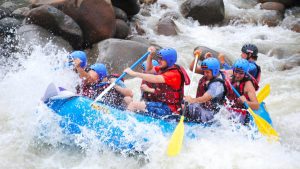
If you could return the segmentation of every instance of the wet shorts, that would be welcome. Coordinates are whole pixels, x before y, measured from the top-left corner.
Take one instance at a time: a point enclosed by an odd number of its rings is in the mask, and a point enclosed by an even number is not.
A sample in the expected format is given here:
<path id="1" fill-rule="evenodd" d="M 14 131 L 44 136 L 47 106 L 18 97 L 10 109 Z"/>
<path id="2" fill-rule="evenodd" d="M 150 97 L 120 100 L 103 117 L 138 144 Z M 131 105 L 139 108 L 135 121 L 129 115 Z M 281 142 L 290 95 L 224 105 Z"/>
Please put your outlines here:
<path id="1" fill-rule="evenodd" d="M 160 118 L 166 116 L 172 115 L 172 111 L 170 109 L 168 105 L 160 102 L 146 102 L 146 110 L 148 110 L 144 113 L 147 114 L 153 117 Z"/>

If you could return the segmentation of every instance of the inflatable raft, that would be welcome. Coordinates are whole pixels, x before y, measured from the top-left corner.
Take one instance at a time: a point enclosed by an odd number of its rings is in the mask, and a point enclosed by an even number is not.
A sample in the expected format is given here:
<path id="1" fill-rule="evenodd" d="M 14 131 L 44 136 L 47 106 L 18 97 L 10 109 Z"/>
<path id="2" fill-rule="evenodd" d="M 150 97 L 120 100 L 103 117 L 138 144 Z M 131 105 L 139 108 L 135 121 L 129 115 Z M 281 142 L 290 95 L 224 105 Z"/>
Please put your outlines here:
<path id="1" fill-rule="evenodd" d="M 63 133 L 67 135 L 78 134 L 82 133 L 82 129 L 87 129 L 97 133 L 97 138 L 105 145 L 114 150 L 126 152 L 139 151 L 143 151 L 143 145 L 146 145 L 153 135 L 152 128 L 155 128 L 155 132 L 159 132 L 170 137 L 178 123 L 176 119 L 178 119 L 177 117 L 173 117 L 164 119 L 158 119 L 148 116 L 126 111 L 122 111 L 100 103 L 96 103 L 97 107 L 91 106 L 92 100 L 88 98 L 68 93 L 69 94 L 63 94 L 64 92 L 56 93 L 58 92 L 51 92 L 51 88 L 48 87 L 46 94 L 43 99 L 44 103 L 55 113 L 60 116 L 59 126 L 63 129 Z M 254 111 L 272 125 L 272 123 L 268 113 L 265 108 L 264 103 L 261 103 L 260 110 Z M 214 124 L 203 124 L 187 122 L 184 124 L 191 127 L 195 126 L 202 127 L 214 126 Z M 186 130 L 185 137 L 192 138 L 198 137 L 196 130 Z M 146 126 L 141 129 L 140 126 L 144 126 Z"/>

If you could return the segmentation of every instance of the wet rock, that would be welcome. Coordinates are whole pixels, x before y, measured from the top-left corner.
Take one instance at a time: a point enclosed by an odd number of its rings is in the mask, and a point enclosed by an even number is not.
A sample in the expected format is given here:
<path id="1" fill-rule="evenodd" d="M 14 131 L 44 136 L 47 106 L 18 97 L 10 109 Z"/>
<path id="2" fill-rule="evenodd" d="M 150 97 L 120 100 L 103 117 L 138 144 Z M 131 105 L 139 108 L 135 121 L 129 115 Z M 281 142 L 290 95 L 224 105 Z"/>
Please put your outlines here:
<path id="1" fill-rule="evenodd" d="M 148 8 L 143 8 L 142 10 L 141 8 L 140 14 L 143 16 L 151 16 L 151 10 Z"/>
<path id="2" fill-rule="evenodd" d="M 282 22 L 281 26 L 283 27 L 294 31 L 300 33 L 300 8 L 296 7 L 296 8 L 287 9 L 285 13 L 285 17 Z"/>
<path id="3" fill-rule="evenodd" d="M 128 16 L 132 16 L 136 14 L 140 11 L 140 6 L 137 1 L 138 0 L 111 0 L 111 1 L 113 5 L 114 6 L 119 8 L 126 12 Z"/>
<path id="4" fill-rule="evenodd" d="M 164 13 L 162 17 L 163 18 L 169 18 L 174 20 L 178 20 L 181 16 L 181 14 L 175 11 L 171 11 Z"/>
<path id="5" fill-rule="evenodd" d="M 21 25 L 21 21 L 18 20 L 14 18 L 8 17 L 6 18 L 4 18 L 0 20 L 0 34 L 9 35 L 14 35 L 16 31 L 16 29 L 18 29 Z"/>
<path id="6" fill-rule="evenodd" d="M 114 6 L 114 10 L 116 18 L 116 19 L 120 19 L 125 21 L 126 22 L 128 20 L 127 15 L 122 9 L 115 7 Z"/>
<path id="7" fill-rule="evenodd" d="M 139 0 L 140 4 L 144 4 L 149 5 L 153 4 L 157 2 L 157 0 Z"/>
<path id="8" fill-rule="evenodd" d="M 13 11 L 12 14 L 13 17 L 19 19 L 24 19 L 27 15 L 30 10 L 30 8 L 26 7 L 21 7 L 23 8 L 19 8 Z"/>
<path id="9" fill-rule="evenodd" d="M 277 11 L 284 12 L 285 8 L 285 7 L 282 3 L 276 2 L 267 2 L 262 4 L 261 3 L 261 8 L 267 10 L 273 10 Z"/>
<path id="10" fill-rule="evenodd" d="M 61 11 L 54 7 L 49 5 L 43 5 L 41 6 L 30 10 L 27 16 L 26 22 L 29 23 L 38 25 L 60 36 L 69 41 L 72 46 L 76 49 L 79 49 L 82 45 L 83 41 L 83 37 L 82 32 L 79 26 L 78 25 L 72 18 L 65 14 Z"/>
<path id="11" fill-rule="evenodd" d="M 139 21 L 135 21 L 134 23 L 134 27 L 138 35 L 144 35 L 145 33 L 145 31 L 143 27 L 142 29 L 141 23 Z"/>
<path id="12" fill-rule="evenodd" d="M 299 20 L 293 24 L 291 30 L 295 31 L 296 32 L 300 33 L 300 20 Z"/>
<path id="13" fill-rule="evenodd" d="M 128 25 L 124 20 L 116 19 L 116 31 L 114 37 L 115 38 L 124 39 L 128 36 L 130 29 Z"/>
<path id="14" fill-rule="evenodd" d="M 11 14 L 14 10 L 18 9 L 17 8 L 17 5 L 14 3 L 10 2 L 6 2 L 2 4 L 1 7 L 8 9 Z"/>
<path id="15" fill-rule="evenodd" d="M 147 40 L 144 36 L 136 35 L 133 35 L 129 36 L 125 39 L 127 40 L 134 41 L 140 43 L 142 43 L 148 46 L 152 45 L 151 44 L 148 39 Z"/>
<path id="16" fill-rule="evenodd" d="M 161 18 L 158 23 L 157 26 L 157 33 L 160 35 L 170 36 L 177 35 L 177 28 L 175 22 L 170 18 Z"/>
<path id="17" fill-rule="evenodd" d="M 122 73 L 125 68 L 130 66 L 143 55 L 147 52 L 147 50 L 148 46 L 142 43 L 137 42 L 128 40 L 114 39 L 108 39 L 96 44 L 95 44 L 89 53 L 89 59 L 92 59 L 88 62 L 90 63 L 94 63 L 96 58 L 96 62 L 99 63 L 99 62 L 104 63 L 108 66 L 107 67 L 111 73 Z"/>
<path id="18" fill-rule="evenodd" d="M 11 12 L 7 9 L 3 7 L 0 6 L 0 19 L 2 19 L 3 18 L 11 15 Z"/>
<path id="19" fill-rule="evenodd" d="M 216 51 L 210 48 L 203 46 L 198 46 L 193 50 L 197 49 L 202 50 L 202 52 L 199 58 L 202 62 L 205 58 L 205 54 L 209 52 L 211 53 L 213 57 L 218 59 L 219 52 Z M 228 59 L 230 57 L 226 57 L 226 55 L 225 54 L 225 62 L 229 64 L 230 65 L 232 65 L 232 61 Z"/>
<path id="20" fill-rule="evenodd" d="M 208 0 L 210 1 L 204 0 L 186 0 L 181 6 L 181 13 L 182 13 L 184 17 L 191 17 L 195 20 L 198 20 L 200 24 L 205 24 L 205 25 L 218 23 L 222 21 L 224 21 L 223 20 L 225 16 L 224 5 L 223 0 Z"/>
<path id="21" fill-rule="evenodd" d="M 233 0 L 230 2 L 239 8 L 248 9 L 254 8 L 257 3 L 257 0 Z"/>
<path id="22" fill-rule="evenodd" d="M 267 12 L 262 15 L 260 19 L 260 22 L 271 27 L 275 27 L 276 26 L 281 22 L 283 18 L 282 14 L 276 11 L 272 10 L 271 10 Z"/>
<path id="23" fill-rule="evenodd" d="M 112 5 L 110 1 L 100 0 L 102 1 L 96 0 L 82 0 L 78 1 L 72 0 L 34 0 L 31 5 L 49 4 L 61 10 L 66 14 L 75 20 L 80 27 L 83 33 L 86 46 L 111 37 L 114 35 L 116 27 L 115 14 Z"/>
<path id="24" fill-rule="evenodd" d="M 261 3 L 270 2 L 278 2 L 283 4 L 287 7 L 292 6 L 294 4 L 293 0 L 259 0 L 257 1 Z"/>
<path id="25" fill-rule="evenodd" d="M 297 54 L 292 56 L 286 60 L 285 61 L 284 65 L 283 66 L 283 70 L 289 70 L 295 67 L 296 67 L 300 66 L 300 54 Z"/>
<path id="26" fill-rule="evenodd" d="M 60 50 L 61 51 L 65 50 L 67 51 L 71 51 L 73 50 L 69 43 L 63 39 L 52 34 L 45 29 L 39 26 L 35 25 L 23 25 L 18 29 L 16 33 L 19 43 L 20 50 L 25 49 L 30 49 L 35 47 L 36 46 L 40 46 L 44 48 L 47 44 L 52 44 L 49 50 L 56 51 Z"/>

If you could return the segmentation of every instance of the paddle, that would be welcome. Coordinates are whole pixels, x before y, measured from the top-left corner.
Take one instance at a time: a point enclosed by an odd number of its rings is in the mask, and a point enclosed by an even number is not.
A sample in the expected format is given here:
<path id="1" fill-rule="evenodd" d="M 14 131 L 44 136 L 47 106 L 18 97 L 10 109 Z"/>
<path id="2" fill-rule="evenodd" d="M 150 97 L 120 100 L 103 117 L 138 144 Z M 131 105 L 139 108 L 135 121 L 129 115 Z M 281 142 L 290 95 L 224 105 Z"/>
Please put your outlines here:
<path id="1" fill-rule="evenodd" d="M 260 104 L 270 93 L 270 84 L 266 84 L 263 89 L 260 90 L 257 96 L 257 99 Z"/>
<path id="2" fill-rule="evenodd" d="M 261 134 L 277 141 L 279 138 L 279 136 L 275 129 L 265 120 L 261 117 L 253 112 L 253 111 L 246 102 L 242 103 L 244 104 L 247 109 L 247 110 L 251 115 L 253 118 L 256 125 L 258 129 Z M 235 88 L 231 83 L 229 83 L 232 89 L 237 96 L 237 97 L 241 97 L 237 90 Z M 224 78 L 223 73 L 221 73 L 223 78 Z"/>
<path id="3" fill-rule="evenodd" d="M 173 157 L 171 156 L 176 156 L 181 150 L 183 140 L 184 132 L 184 117 L 186 110 L 187 105 L 188 107 L 188 103 L 186 102 L 185 101 L 183 111 L 179 122 L 174 131 L 168 146 L 167 151 L 168 156 Z M 193 80 L 195 71 L 198 59 L 198 58 L 200 54 L 196 54 L 195 62 L 194 63 L 192 75 L 191 82 L 192 84 Z M 188 94 L 189 94 L 191 87 L 191 83 L 188 89 Z"/>
<path id="4" fill-rule="evenodd" d="M 95 107 L 94 103 L 100 100 L 107 92 L 113 88 L 115 84 L 127 75 L 126 71 L 125 73 L 124 71 L 119 77 L 104 90 L 91 104 L 92 106 L 94 105 Z M 146 52 L 142 57 L 137 60 L 134 64 L 129 67 L 132 69 L 133 69 L 147 57 L 150 53 L 151 52 Z"/>

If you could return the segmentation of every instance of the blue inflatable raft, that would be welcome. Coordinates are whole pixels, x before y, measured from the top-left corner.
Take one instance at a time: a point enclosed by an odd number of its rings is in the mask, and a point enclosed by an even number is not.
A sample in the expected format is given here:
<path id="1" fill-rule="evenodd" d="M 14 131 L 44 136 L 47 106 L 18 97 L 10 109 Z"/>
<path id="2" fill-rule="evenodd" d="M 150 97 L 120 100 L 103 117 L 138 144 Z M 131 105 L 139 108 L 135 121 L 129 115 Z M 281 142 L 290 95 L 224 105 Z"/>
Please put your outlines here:
<path id="1" fill-rule="evenodd" d="M 59 124 L 63 131 L 66 135 L 73 134 L 80 134 L 83 128 L 94 131 L 96 133 L 99 140 L 113 150 L 126 152 L 139 151 L 143 151 L 143 145 L 146 145 L 153 135 L 153 133 L 147 133 L 147 131 L 140 131 L 139 126 L 143 125 L 147 125 L 147 128 L 155 126 L 157 132 L 160 132 L 165 135 L 170 136 L 173 132 L 178 123 L 176 120 L 168 120 L 158 119 L 148 116 L 126 111 L 122 111 L 100 103 L 96 103 L 97 108 L 92 107 L 91 104 L 94 101 L 85 97 L 71 95 L 65 96 L 59 96 L 48 91 L 48 96 L 43 99 L 44 103 L 58 115 L 61 117 Z M 254 112 L 259 115 L 272 125 L 271 120 L 267 111 L 265 110 L 264 103 L 262 103 L 259 110 Z M 198 136 L 195 130 L 189 130 L 185 133 L 186 137 L 193 138 Z M 185 123 L 185 125 L 190 126 L 204 127 L 211 126 L 211 124 Z"/>

